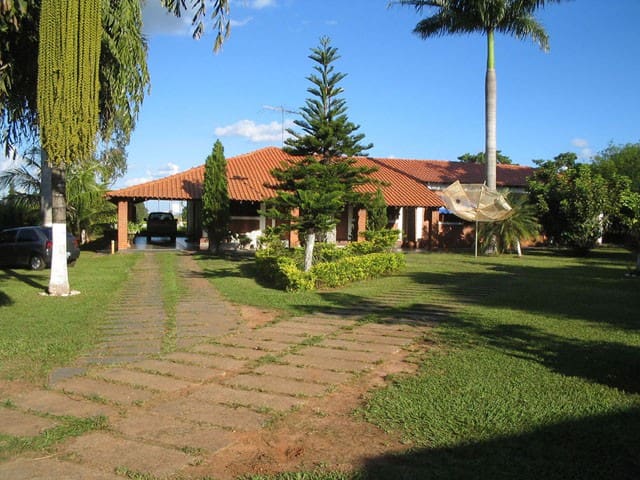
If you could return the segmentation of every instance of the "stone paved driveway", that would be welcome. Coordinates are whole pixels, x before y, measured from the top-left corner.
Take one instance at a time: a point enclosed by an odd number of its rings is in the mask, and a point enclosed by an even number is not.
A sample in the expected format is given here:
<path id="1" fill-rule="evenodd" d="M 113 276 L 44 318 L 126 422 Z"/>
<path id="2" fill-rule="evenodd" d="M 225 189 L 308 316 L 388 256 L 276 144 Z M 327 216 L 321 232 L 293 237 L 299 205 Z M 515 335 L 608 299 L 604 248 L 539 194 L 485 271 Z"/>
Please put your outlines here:
<path id="1" fill-rule="evenodd" d="M 155 254 L 146 254 L 135 268 L 130 283 L 108 313 L 109 321 L 103 328 L 103 341 L 90 355 L 80 358 L 76 364 L 53 372 L 49 387 L 6 396 L 0 384 L 0 433 L 28 438 L 56 425 L 59 416 L 89 417 L 103 414 L 108 420 L 109 428 L 74 438 L 61 445 L 56 455 L 44 458 L 22 457 L 0 464 L 0 479 L 121 479 L 124 471 L 142 472 L 162 478 L 183 473 L 188 467 L 238 441 L 238 434 L 263 428 L 276 416 L 302 406 L 311 399 L 322 397 L 353 380 L 354 376 L 390 360 L 424 334 L 426 325 L 409 321 L 386 324 L 360 323 L 358 312 L 348 316 L 328 315 L 310 315 L 269 324 L 256 328 L 248 328 L 236 310 L 221 299 L 189 255 L 179 256 L 179 274 L 186 288 L 175 312 L 175 348 L 164 354 L 162 343 L 166 319 L 160 295 L 160 273 Z"/>

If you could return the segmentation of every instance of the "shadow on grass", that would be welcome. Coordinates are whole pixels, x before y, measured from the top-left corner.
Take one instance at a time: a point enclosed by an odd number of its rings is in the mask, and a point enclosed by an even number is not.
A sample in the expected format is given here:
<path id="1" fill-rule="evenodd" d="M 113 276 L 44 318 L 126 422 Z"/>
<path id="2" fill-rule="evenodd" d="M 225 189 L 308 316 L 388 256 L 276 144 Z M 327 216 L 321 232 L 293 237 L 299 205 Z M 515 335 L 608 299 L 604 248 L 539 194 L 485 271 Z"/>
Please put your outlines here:
<path id="1" fill-rule="evenodd" d="M 0 307 L 13 305 L 12 304 L 14 303 L 10 296 L 5 293 L 4 291 L 0 290 Z"/>
<path id="2" fill-rule="evenodd" d="M 521 359 L 538 363 L 551 370 L 566 376 L 581 378 L 633 394 L 640 394 L 640 376 L 637 369 L 640 364 L 640 347 L 609 341 L 586 341 L 563 336 L 558 336 L 529 326 L 510 324 L 504 324 L 489 326 L 463 320 L 458 317 L 452 317 L 448 321 L 458 332 L 463 331 L 465 336 L 475 343 L 481 342 L 504 353 Z M 452 339 L 451 343 L 455 343 L 458 339 Z M 447 336 L 446 331 L 443 336 Z"/>
<path id="3" fill-rule="evenodd" d="M 41 277 L 36 277 L 32 274 L 23 274 L 19 273 L 15 270 L 9 269 L 2 270 L 3 274 L 0 278 L 7 279 L 13 278 L 20 281 L 25 284 L 37 289 L 43 290 L 47 290 L 47 285 L 40 282 Z"/>
<path id="4" fill-rule="evenodd" d="M 393 305 L 392 300 L 399 301 L 398 297 L 369 298 L 337 291 L 318 292 L 325 304 L 299 304 L 294 307 L 302 313 L 307 315 L 320 314 L 352 319 L 361 318 L 378 323 L 391 324 L 424 325 L 433 325 L 437 322 L 446 321 L 454 315 L 455 310 L 446 306 L 429 304 L 415 301 L 408 304 L 404 301 L 402 306 Z"/>
<path id="5" fill-rule="evenodd" d="M 473 480 L 477 479 L 560 480 L 572 479 L 589 480 L 615 479 L 620 480 L 640 479 L 640 407 L 617 413 L 578 419 L 540 428 L 531 432 L 447 448 L 431 448 L 417 449 L 404 454 L 391 455 L 367 459 L 363 474 L 365 478 L 373 480 L 446 479 Z"/>
<path id="6" fill-rule="evenodd" d="M 486 272 L 447 273 L 423 271 L 408 274 L 413 281 L 426 287 L 439 290 L 451 297 L 453 303 L 498 308 L 504 308 L 570 319 L 584 320 L 619 328 L 634 330 L 640 329 L 640 297 L 637 293 L 639 285 L 636 279 L 625 278 L 619 262 L 613 266 L 603 262 L 586 262 L 588 263 L 556 267 L 522 266 L 502 263 L 487 266 Z"/>

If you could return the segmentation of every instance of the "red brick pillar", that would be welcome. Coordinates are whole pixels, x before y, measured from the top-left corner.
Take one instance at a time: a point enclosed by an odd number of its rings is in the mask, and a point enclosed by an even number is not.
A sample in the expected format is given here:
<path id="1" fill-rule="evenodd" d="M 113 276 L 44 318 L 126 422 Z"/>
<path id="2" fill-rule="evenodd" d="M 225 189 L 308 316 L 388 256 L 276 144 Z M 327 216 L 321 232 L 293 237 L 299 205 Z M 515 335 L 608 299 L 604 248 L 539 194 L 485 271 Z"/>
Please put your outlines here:
<path id="1" fill-rule="evenodd" d="M 293 247 L 297 247 L 300 245 L 299 236 L 299 232 L 297 231 L 291 230 L 289 234 L 289 246 L 293 248 Z M 299 208 L 298 210 L 297 208 L 292 211 L 292 215 L 296 217 L 299 216 Z"/>
<path id="2" fill-rule="evenodd" d="M 128 239 L 128 220 L 129 208 L 128 201 L 124 200 L 118 200 L 118 211 L 117 234 L 117 250 L 124 250 L 129 248 Z"/>
<path id="3" fill-rule="evenodd" d="M 439 212 L 438 208 L 430 208 L 427 214 L 428 230 L 428 248 L 431 250 L 439 248 Z"/>
<path id="4" fill-rule="evenodd" d="M 362 233 L 366 231 L 367 219 L 367 212 L 365 208 L 358 210 L 357 230 L 357 234 L 356 236 L 358 241 L 363 241 Z"/>

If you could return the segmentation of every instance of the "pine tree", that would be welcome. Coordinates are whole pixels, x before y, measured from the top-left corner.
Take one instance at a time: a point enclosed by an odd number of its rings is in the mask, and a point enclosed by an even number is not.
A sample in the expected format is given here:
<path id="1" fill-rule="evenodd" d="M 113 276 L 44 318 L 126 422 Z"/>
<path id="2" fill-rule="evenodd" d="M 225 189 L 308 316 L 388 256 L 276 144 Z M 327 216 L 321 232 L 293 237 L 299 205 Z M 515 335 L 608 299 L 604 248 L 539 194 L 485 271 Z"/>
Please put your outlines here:
<path id="1" fill-rule="evenodd" d="M 318 155 L 325 163 L 345 156 L 350 157 L 360 155 L 364 155 L 366 151 L 372 148 L 373 144 L 363 145 L 359 143 L 366 135 L 354 133 L 361 127 L 348 121 L 346 100 L 338 96 L 345 90 L 337 84 L 347 76 L 343 73 L 335 72 L 332 63 L 340 58 L 337 48 L 331 47 L 329 37 L 321 37 L 319 47 L 312 49 L 312 54 L 308 57 L 318 64 L 313 67 L 316 73 L 306 78 L 314 85 L 306 90 L 314 97 L 308 98 L 301 110 L 302 119 L 293 122 L 303 131 L 299 133 L 292 129 L 286 130 L 292 137 L 285 141 L 287 152 L 297 156 Z"/>
<path id="2" fill-rule="evenodd" d="M 301 232 L 305 243 L 305 271 L 311 268 L 316 234 L 330 231 L 336 226 L 346 205 L 367 205 L 372 195 L 356 191 L 357 186 L 374 183 L 370 176 L 376 169 L 357 166 L 352 156 L 364 154 L 373 144 L 364 145 L 360 143 L 365 135 L 356 133 L 359 127 L 348 120 L 346 101 L 338 96 L 344 91 L 338 84 L 346 75 L 334 72 L 333 62 L 340 58 L 335 47 L 331 47 L 329 38 L 321 37 L 319 47 L 313 49 L 309 58 L 315 62 L 315 73 L 306 78 L 314 85 L 307 90 L 313 97 L 306 100 L 306 104 L 301 110 L 302 119 L 294 122 L 301 130 L 300 134 L 292 129 L 287 130 L 292 137 L 287 140 L 285 150 L 297 157 L 285 165 L 272 171 L 276 184 L 272 186 L 277 192 L 276 196 L 267 202 L 267 216 L 285 221 L 285 228 Z"/>
<path id="3" fill-rule="evenodd" d="M 210 244 L 217 253 L 220 245 L 228 233 L 230 218 L 230 204 L 228 192 L 226 169 L 226 160 L 224 154 L 224 149 L 221 142 L 217 140 L 210 155 L 206 158 L 203 186 L 203 194 L 202 199 L 203 203 L 202 216 L 203 227 L 207 230 Z"/>

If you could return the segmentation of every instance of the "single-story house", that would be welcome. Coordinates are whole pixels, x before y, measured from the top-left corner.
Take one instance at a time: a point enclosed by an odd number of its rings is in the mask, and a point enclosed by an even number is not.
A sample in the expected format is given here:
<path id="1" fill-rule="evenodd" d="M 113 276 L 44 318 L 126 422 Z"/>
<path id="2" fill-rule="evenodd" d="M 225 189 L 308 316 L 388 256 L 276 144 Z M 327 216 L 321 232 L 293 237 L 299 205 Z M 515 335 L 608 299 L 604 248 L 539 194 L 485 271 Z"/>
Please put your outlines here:
<path id="1" fill-rule="evenodd" d="M 409 160 L 356 157 L 357 165 L 379 168 L 372 176 L 386 184 L 381 189 L 390 212 L 390 220 L 402 233 L 402 240 L 429 248 L 436 248 L 441 244 L 443 202 L 436 192 L 457 180 L 466 183 L 483 183 L 485 166 L 460 162 L 449 162 L 429 160 Z M 227 172 L 228 190 L 231 203 L 231 229 L 233 233 L 249 235 L 255 247 L 259 235 L 273 221 L 260 215 L 264 200 L 273 196 L 275 192 L 266 185 L 273 184 L 272 170 L 295 158 L 277 147 L 266 147 L 243 155 L 227 158 Z M 202 235 L 201 219 L 204 164 L 177 174 L 146 183 L 108 192 L 107 197 L 118 206 L 118 249 L 128 248 L 127 223 L 135 217 L 135 204 L 147 200 L 182 200 L 187 202 L 187 235 L 198 238 Z M 359 234 L 365 230 L 366 212 L 349 206 L 345 211 L 336 231 L 336 241 L 341 242 L 357 240 Z M 497 171 L 497 183 L 499 187 L 520 190 L 526 187 L 526 177 L 532 173 L 532 168 L 507 165 L 499 165 Z M 288 239 L 290 245 L 298 245 L 297 235 L 293 231 Z M 377 187 L 369 186 L 372 192 Z"/>

